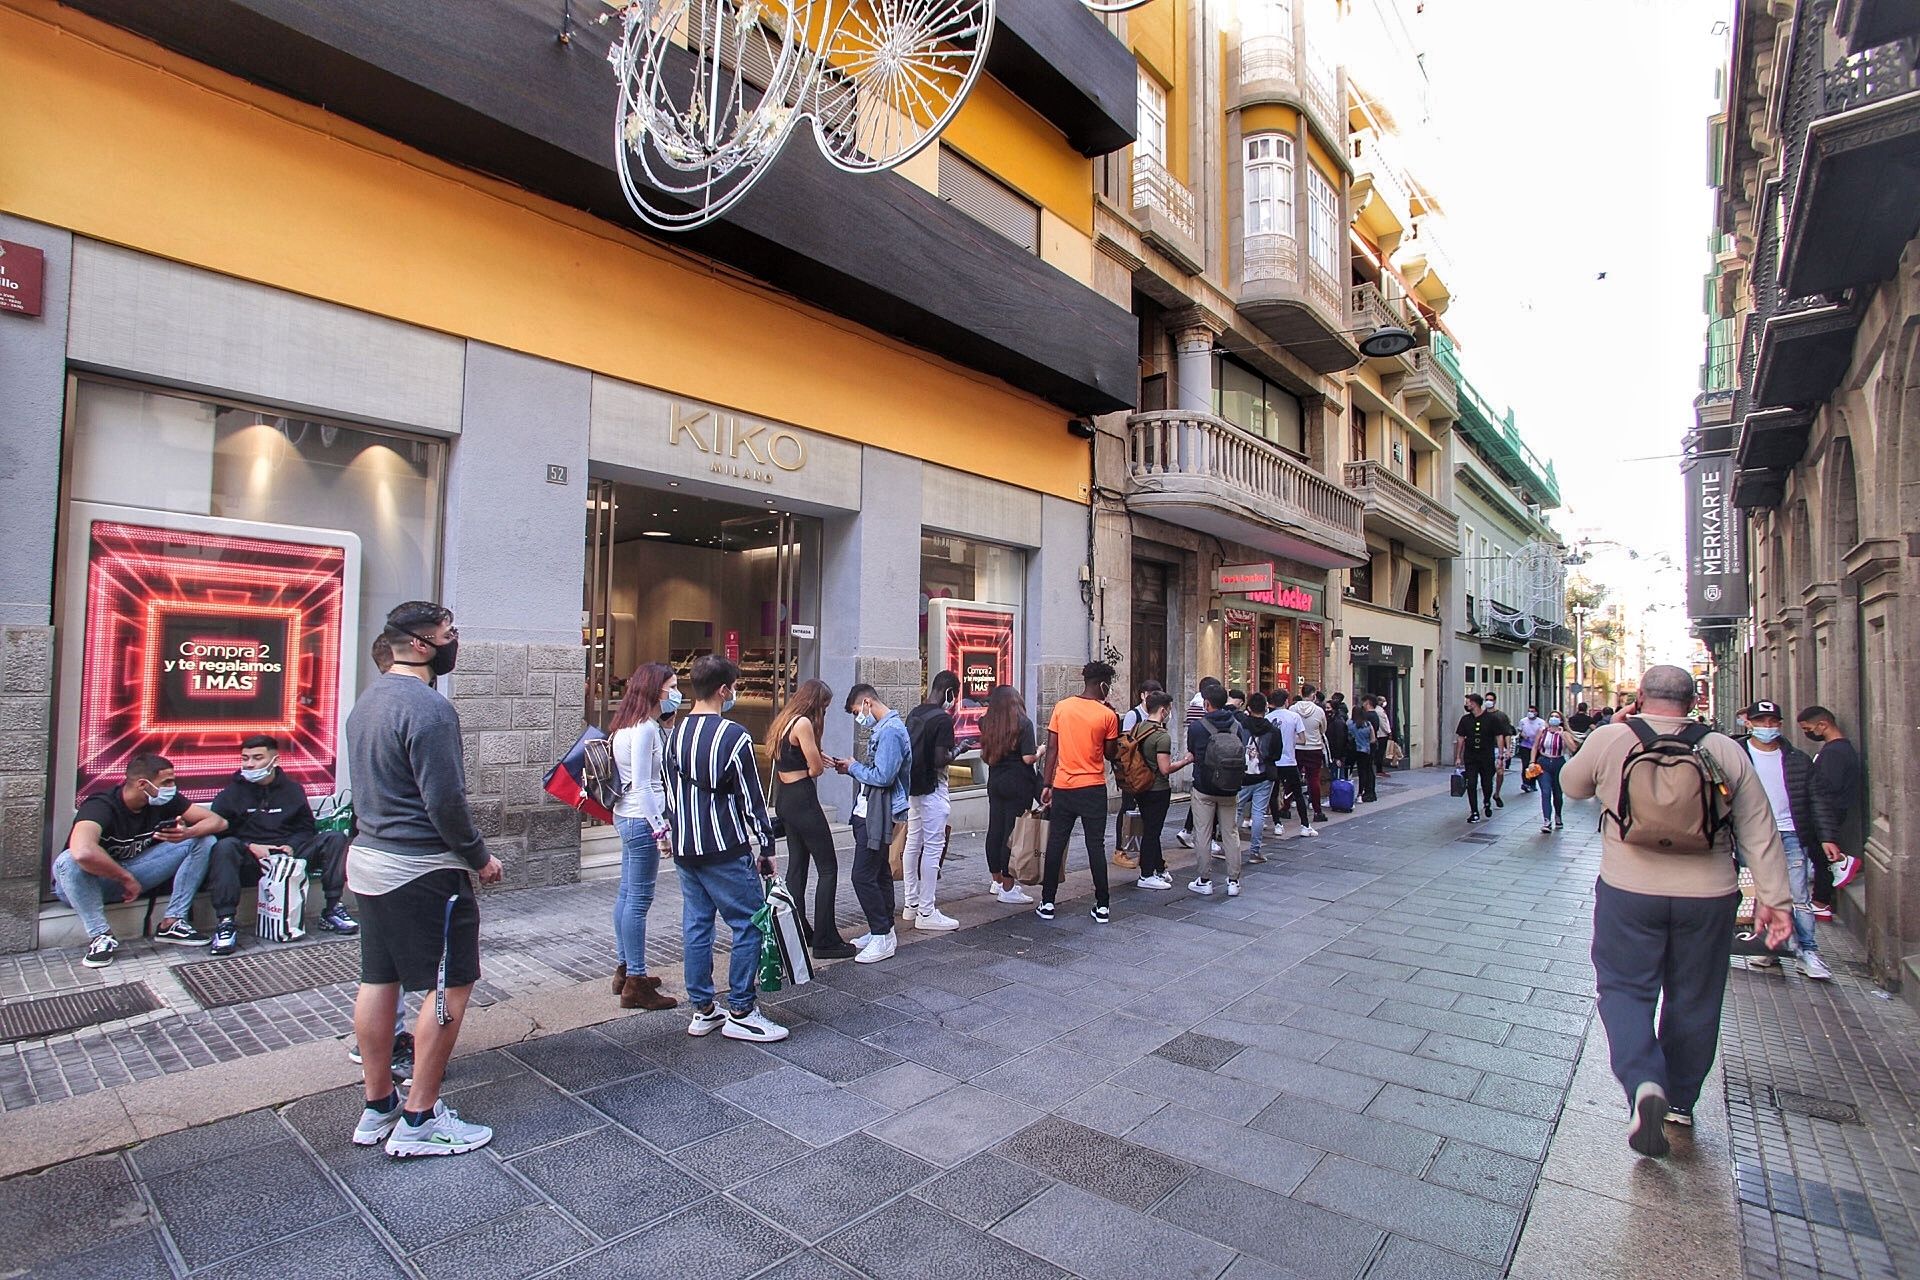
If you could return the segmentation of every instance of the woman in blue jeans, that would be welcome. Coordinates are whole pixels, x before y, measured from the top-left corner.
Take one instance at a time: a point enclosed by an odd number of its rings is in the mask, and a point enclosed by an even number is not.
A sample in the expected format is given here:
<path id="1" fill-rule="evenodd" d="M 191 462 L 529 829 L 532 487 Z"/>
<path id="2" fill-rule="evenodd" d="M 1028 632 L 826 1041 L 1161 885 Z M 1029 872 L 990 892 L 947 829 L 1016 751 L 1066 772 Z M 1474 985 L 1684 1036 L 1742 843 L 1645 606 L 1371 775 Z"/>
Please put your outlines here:
<path id="1" fill-rule="evenodd" d="M 646 973 L 646 918 L 653 901 L 662 847 L 668 846 L 662 773 L 663 733 L 660 718 L 676 713 L 681 700 L 674 671 L 664 663 L 647 663 L 634 671 L 609 732 L 623 788 L 612 813 L 622 845 L 622 872 L 613 912 L 617 961 L 612 987 L 622 1008 L 654 1010 L 673 1008 L 677 1002 L 659 990 L 659 979 Z"/>
<path id="2" fill-rule="evenodd" d="M 1560 778 L 1563 766 L 1577 746 L 1573 736 L 1565 727 L 1563 717 L 1557 712 L 1550 715 L 1546 728 L 1540 730 L 1529 752 L 1528 765 L 1537 764 L 1543 771 L 1537 782 L 1542 812 L 1542 834 L 1564 827 L 1563 814 L 1564 798 Z"/>

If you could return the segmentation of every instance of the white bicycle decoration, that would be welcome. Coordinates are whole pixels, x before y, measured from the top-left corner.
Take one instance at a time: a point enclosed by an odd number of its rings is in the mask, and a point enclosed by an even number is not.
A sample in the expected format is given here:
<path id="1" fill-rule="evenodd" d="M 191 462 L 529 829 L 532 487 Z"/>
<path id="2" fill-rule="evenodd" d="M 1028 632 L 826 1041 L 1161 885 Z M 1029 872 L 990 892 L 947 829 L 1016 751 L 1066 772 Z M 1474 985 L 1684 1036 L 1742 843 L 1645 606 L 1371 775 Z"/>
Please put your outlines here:
<path id="1" fill-rule="evenodd" d="M 663 232 L 694 229 L 716 219 L 745 195 L 777 156 L 800 119 L 810 119 L 816 143 L 829 162 L 850 173 L 872 173 L 897 167 L 930 146 L 963 105 L 984 68 L 994 23 L 996 0 L 609 0 L 622 27 L 608 54 L 621 86 L 614 138 L 622 190 L 637 216 Z M 1082 0 L 1094 12 L 1117 14 L 1147 0 Z"/>

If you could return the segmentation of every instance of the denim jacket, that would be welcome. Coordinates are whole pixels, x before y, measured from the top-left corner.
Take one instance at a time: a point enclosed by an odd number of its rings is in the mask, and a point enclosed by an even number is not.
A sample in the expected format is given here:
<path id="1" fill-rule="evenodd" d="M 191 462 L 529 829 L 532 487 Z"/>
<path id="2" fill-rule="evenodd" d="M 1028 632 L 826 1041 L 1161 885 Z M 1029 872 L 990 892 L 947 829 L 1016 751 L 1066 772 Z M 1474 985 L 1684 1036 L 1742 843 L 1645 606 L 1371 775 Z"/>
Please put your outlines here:
<path id="1" fill-rule="evenodd" d="M 887 714 L 869 733 L 866 761 L 854 760 L 848 767 L 849 775 L 866 786 L 891 788 L 891 813 L 898 816 L 908 810 L 908 785 L 911 757 L 910 739 L 904 722 L 896 711 Z"/>

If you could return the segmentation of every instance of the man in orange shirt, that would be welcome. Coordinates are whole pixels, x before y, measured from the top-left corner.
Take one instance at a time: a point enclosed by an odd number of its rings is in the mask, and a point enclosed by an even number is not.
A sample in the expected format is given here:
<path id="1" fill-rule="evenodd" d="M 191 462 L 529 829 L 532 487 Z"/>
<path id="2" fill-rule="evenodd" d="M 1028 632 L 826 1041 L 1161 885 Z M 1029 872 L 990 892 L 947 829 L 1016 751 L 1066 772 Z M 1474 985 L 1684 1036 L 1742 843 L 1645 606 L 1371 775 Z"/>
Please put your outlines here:
<path id="1" fill-rule="evenodd" d="M 1055 917 L 1055 894 L 1063 875 L 1066 849 L 1076 820 L 1082 825 L 1096 892 L 1093 918 L 1102 924 L 1111 920 L 1104 839 L 1107 812 L 1106 763 L 1115 756 L 1119 731 L 1118 717 L 1106 702 L 1115 673 L 1114 667 L 1096 660 L 1083 667 L 1084 692 L 1057 703 L 1048 726 L 1045 784 L 1041 800 L 1050 812 L 1048 841 L 1044 864 L 1042 900 L 1035 913 L 1048 921 Z"/>

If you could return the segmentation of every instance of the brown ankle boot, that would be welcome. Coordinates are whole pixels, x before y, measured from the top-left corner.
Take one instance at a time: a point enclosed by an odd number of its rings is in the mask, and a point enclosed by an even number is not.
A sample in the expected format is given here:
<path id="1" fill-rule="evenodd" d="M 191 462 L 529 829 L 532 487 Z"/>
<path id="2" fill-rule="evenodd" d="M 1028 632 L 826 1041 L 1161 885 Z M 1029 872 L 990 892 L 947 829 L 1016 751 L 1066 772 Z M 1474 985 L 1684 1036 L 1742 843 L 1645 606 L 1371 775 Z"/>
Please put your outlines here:
<path id="1" fill-rule="evenodd" d="M 612 981 L 611 988 L 613 994 L 619 995 L 623 992 L 627 979 L 627 969 L 623 962 L 616 965 Z"/>
<path id="2" fill-rule="evenodd" d="M 659 980 L 645 976 L 628 977 L 620 996 L 620 1004 L 623 1009 L 662 1010 L 674 1008 L 678 1003 L 674 998 L 664 995 L 658 990 Z"/>

